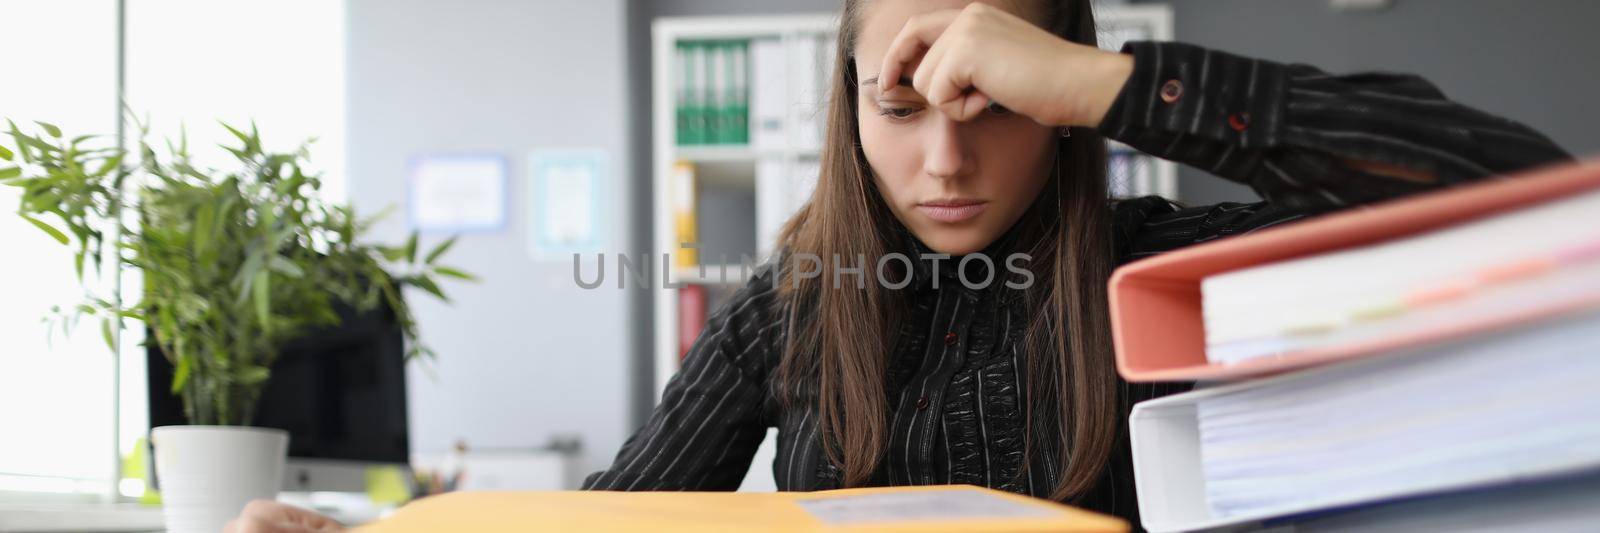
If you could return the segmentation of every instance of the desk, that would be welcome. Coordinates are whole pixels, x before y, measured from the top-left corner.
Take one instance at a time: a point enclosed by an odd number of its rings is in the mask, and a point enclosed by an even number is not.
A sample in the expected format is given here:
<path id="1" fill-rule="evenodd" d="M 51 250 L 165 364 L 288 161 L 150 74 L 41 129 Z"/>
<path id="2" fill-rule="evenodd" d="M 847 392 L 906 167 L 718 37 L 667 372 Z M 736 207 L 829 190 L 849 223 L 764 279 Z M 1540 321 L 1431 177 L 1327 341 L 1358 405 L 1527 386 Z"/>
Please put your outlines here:
<path id="1" fill-rule="evenodd" d="M 160 507 L 135 504 L 86 504 L 0 504 L 0 532 L 53 532 L 64 531 L 121 532 L 160 531 L 165 529 Z"/>

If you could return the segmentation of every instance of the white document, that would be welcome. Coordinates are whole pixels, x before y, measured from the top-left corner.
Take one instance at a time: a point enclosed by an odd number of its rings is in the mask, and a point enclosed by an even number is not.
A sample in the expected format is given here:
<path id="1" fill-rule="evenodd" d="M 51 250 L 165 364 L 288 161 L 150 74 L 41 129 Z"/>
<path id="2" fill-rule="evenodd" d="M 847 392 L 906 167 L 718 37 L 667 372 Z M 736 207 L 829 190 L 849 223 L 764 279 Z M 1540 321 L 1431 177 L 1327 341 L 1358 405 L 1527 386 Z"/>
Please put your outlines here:
<path id="1" fill-rule="evenodd" d="M 1193 531 L 1465 489 L 1535 487 L 1569 475 L 1600 471 L 1600 402 L 1593 393 L 1600 384 L 1600 363 L 1592 356 L 1600 347 L 1600 310 L 1593 310 L 1508 331 L 1469 337 L 1281 375 L 1206 388 L 1138 403 L 1128 419 L 1142 525 L 1152 531 Z"/>
<path id="2" fill-rule="evenodd" d="M 809 200 L 816 186 L 820 171 L 820 162 L 811 158 L 790 159 L 776 158 L 764 158 L 758 161 L 756 172 L 757 228 L 758 254 L 764 257 L 773 251 L 782 226 Z"/>
<path id="3" fill-rule="evenodd" d="M 1593 356 L 1600 347 L 1600 314 L 1591 313 L 1437 346 L 1416 355 L 1400 355 L 1331 368 L 1316 378 L 1279 386 L 1264 386 L 1215 396 L 1196 402 L 1207 502 L 1217 516 L 1245 515 L 1336 501 L 1371 493 L 1415 493 L 1429 489 L 1600 465 L 1600 397 L 1592 393 L 1600 383 L 1600 359 Z"/>
<path id="4" fill-rule="evenodd" d="M 830 70 L 823 65 L 828 65 L 821 56 L 827 51 L 820 38 L 813 35 L 802 35 L 795 38 L 790 49 L 789 76 L 791 95 L 790 141 L 793 148 L 801 151 L 814 150 L 821 148 L 822 127 L 825 123 L 826 84 Z"/>
<path id="5" fill-rule="evenodd" d="M 1390 241 L 1208 276 L 1201 282 L 1208 361 L 1230 363 L 1292 351 L 1374 338 L 1388 333 L 1429 329 L 1431 325 L 1456 323 L 1486 315 L 1502 314 L 1600 290 L 1594 259 L 1564 260 L 1573 247 L 1600 241 L 1600 225 L 1571 222 L 1589 219 L 1600 207 L 1600 193 L 1593 192 Z M 1561 262 L 1542 274 L 1494 280 L 1485 274 L 1531 261 Z M 1407 305 L 1415 294 L 1462 292 L 1447 305 Z"/>
<path id="6" fill-rule="evenodd" d="M 786 148 L 786 110 L 788 106 L 788 72 L 783 41 L 774 38 L 752 40 L 750 47 L 750 80 L 752 89 L 750 97 L 750 145 L 758 149 L 779 150 Z"/>
<path id="7" fill-rule="evenodd" d="M 413 159 L 408 201 L 410 222 L 413 228 L 428 232 L 447 232 L 497 230 L 503 227 L 507 213 L 506 184 L 507 166 L 504 157 L 492 155 L 451 155 L 447 156 L 421 156 Z"/>
<path id="8" fill-rule="evenodd" d="M 538 259 L 568 259 L 572 253 L 592 253 L 600 251 L 602 220 L 599 215 L 603 184 L 606 176 L 606 158 L 604 150 L 535 150 L 530 157 L 530 251 Z"/>
<path id="9" fill-rule="evenodd" d="M 993 519 L 1050 517 L 1056 514 L 1048 509 L 1031 506 L 972 489 L 948 489 L 886 494 L 873 494 L 797 500 L 797 504 L 826 525 L 845 525 L 878 522 L 955 520 L 962 519 Z"/>

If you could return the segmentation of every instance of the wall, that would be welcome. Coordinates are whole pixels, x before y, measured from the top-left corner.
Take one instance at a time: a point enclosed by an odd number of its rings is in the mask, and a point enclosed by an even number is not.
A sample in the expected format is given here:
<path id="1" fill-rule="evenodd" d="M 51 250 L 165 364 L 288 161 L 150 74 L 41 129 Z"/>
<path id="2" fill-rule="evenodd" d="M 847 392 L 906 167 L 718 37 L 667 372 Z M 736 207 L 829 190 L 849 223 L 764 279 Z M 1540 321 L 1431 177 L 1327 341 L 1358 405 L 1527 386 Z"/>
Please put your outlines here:
<path id="1" fill-rule="evenodd" d="M 582 290 L 573 282 L 570 262 L 535 263 L 527 252 L 526 188 L 528 151 L 535 148 L 600 147 L 613 155 L 604 215 L 608 229 L 606 251 L 621 251 L 634 221 L 629 171 L 627 95 L 630 80 L 624 47 L 627 5 L 623 0 L 457 0 L 449 2 L 414 0 L 348 0 L 348 155 L 350 197 L 357 208 L 370 214 L 392 204 L 400 209 L 376 230 L 379 238 L 402 240 L 408 157 L 426 153 L 495 153 L 509 157 L 512 206 L 505 231 L 465 235 L 449 254 L 449 262 L 482 277 L 480 284 L 452 283 L 445 287 L 456 302 L 449 306 L 413 296 L 424 339 L 439 355 L 431 370 L 414 364 L 409 375 L 412 448 L 419 452 L 441 452 L 461 437 L 477 448 L 536 446 L 554 434 L 575 433 L 583 437 L 585 471 L 604 467 L 634 426 L 629 407 L 629 355 L 634 336 L 648 330 L 630 324 L 631 293 L 614 289 Z M 428 235 L 423 244 L 439 243 L 444 236 Z"/>
<path id="2" fill-rule="evenodd" d="M 1178 40 L 1260 58 L 1312 64 L 1331 72 L 1385 70 L 1418 73 L 1436 84 L 1452 100 L 1519 121 L 1543 132 L 1575 155 L 1594 154 L 1600 150 L 1600 136 L 1592 133 L 1600 115 L 1592 101 L 1600 91 L 1600 69 L 1581 67 L 1600 63 L 1600 39 L 1592 22 L 1600 19 L 1600 3 L 1589 0 L 1542 0 L 1534 3 L 1505 0 L 1395 0 L 1391 9 L 1377 12 L 1343 13 L 1330 11 L 1328 0 L 1169 0 L 1175 11 L 1175 33 Z M 1208 176 L 1201 171 L 1185 168 L 1180 171 L 1180 197 L 1191 205 L 1256 198 L 1248 188 Z"/>

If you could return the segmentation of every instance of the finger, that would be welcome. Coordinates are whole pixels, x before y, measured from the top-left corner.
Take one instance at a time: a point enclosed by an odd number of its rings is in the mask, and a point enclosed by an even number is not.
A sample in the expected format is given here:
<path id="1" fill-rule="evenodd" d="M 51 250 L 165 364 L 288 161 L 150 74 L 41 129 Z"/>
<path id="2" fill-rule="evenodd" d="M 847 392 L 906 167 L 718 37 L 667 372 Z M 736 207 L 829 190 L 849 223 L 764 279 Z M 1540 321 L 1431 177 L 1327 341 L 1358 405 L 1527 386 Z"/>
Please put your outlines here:
<path id="1" fill-rule="evenodd" d="M 275 527 L 258 517 L 252 516 L 242 516 L 229 521 L 224 529 L 224 533 L 266 533 L 276 531 L 280 528 Z"/>
<path id="2" fill-rule="evenodd" d="M 925 79 L 918 73 L 919 87 L 927 100 L 942 113 L 954 120 L 964 121 L 976 116 L 987 103 L 988 98 L 972 84 L 973 63 L 967 55 L 959 52 L 940 53 L 938 61 L 928 70 L 932 72 Z"/>
<path id="3" fill-rule="evenodd" d="M 312 531 L 323 532 L 335 532 L 344 530 L 343 524 L 327 516 L 308 511 L 301 516 L 300 524 L 306 527 Z"/>
<path id="4" fill-rule="evenodd" d="M 285 522 L 310 531 L 338 531 L 343 529 L 343 525 L 333 519 L 319 513 L 292 505 L 280 504 L 282 514 L 278 516 Z"/>
<path id="5" fill-rule="evenodd" d="M 976 90 L 971 90 L 960 102 L 960 108 L 958 120 L 963 121 L 973 119 L 983 112 L 990 103 L 990 99 L 983 92 Z"/>
<path id="6" fill-rule="evenodd" d="M 912 88 L 934 105 L 938 104 L 929 96 L 933 86 L 934 77 L 948 52 L 952 43 L 950 39 L 943 39 L 936 42 L 924 53 L 916 67 L 910 74 Z"/>
<path id="7" fill-rule="evenodd" d="M 887 50 L 879 72 L 879 91 L 886 91 L 896 86 L 900 77 L 911 70 L 918 61 L 925 51 L 929 49 L 961 11 L 951 9 L 937 11 L 911 18 L 895 37 Z"/>
<path id="8" fill-rule="evenodd" d="M 240 514 L 240 518 L 261 518 L 282 516 L 284 505 L 274 500 L 264 499 L 254 499 L 247 503 Z"/>

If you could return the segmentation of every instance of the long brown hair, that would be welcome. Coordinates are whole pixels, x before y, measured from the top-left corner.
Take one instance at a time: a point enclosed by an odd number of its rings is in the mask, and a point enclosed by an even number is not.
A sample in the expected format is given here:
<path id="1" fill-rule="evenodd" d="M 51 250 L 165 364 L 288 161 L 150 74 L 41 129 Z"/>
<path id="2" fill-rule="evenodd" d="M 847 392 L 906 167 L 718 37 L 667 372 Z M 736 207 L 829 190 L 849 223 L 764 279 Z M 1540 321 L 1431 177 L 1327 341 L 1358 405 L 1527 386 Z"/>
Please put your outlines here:
<path id="1" fill-rule="evenodd" d="M 907 248 L 896 220 L 877 189 L 860 142 L 857 119 L 857 79 L 853 58 L 865 0 L 845 0 L 837 39 L 820 173 L 814 195 L 782 229 L 778 244 L 791 258 L 804 253 L 823 260 L 821 276 L 795 278 L 788 264 L 776 280 L 790 321 L 776 383 L 780 398 L 787 403 L 814 401 L 818 407 L 820 436 L 827 458 L 842 469 L 844 487 L 866 483 L 881 459 L 887 440 L 886 366 L 899 323 L 909 313 L 901 292 L 871 282 L 864 288 L 833 284 L 836 257 L 843 268 L 864 267 L 869 274 L 887 253 Z M 1060 139 L 1050 180 L 1019 222 L 1017 246 L 1033 258 L 1027 266 L 1036 280 L 1020 299 L 1030 320 L 1025 337 L 1025 457 L 1054 467 L 1059 482 L 1049 495 L 1060 502 L 1073 500 L 1094 486 L 1110 456 L 1119 432 L 1117 390 L 1112 362 L 1105 292 L 1112 259 L 1105 178 L 1106 142 L 1091 129 L 1073 128 L 1071 137 Z M 1042 27 L 1061 37 L 1092 46 L 1096 44 L 1094 20 L 1088 0 L 1044 0 Z M 1056 417 L 1057 424 L 1038 424 L 1040 416 Z M 1035 435 L 1048 427 L 1052 434 Z"/>

